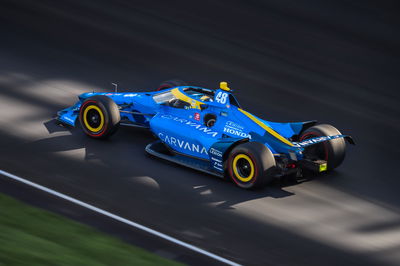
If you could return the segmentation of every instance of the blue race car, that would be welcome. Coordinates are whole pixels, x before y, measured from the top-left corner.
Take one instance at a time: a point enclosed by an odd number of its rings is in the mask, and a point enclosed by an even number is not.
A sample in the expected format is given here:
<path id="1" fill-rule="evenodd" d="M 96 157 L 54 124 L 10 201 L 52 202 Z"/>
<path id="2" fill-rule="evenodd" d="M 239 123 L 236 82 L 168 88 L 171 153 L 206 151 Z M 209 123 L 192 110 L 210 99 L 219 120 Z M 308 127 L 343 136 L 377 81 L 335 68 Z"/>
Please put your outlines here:
<path id="1" fill-rule="evenodd" d="M 185 85 L 176 81 L 164 82 L 159 90 L 151 92 L 99 93 L 92 92 L 80 94 L 77 104 L 58 112 L 58 120 L 73 127 L 78 119 L 85 134 L 93 138 L 105 138 L 110 136 L 121 126 L 130 126 L 148 128 L 158 140 L 146 146 L 146 151 L 152 155 L 223 178 L 231 178 L 240 188 L 250 189 L 264 186 L 275 178 L 293 174 L 300 176 L 303 171 L 325 172 L 338 167 L 344 159 L 346 146 L 345 140 L 354 145 L 351 136 L 343 135 L 333 126 L 326 124 L 319 124 L 315 121 L 288 123 L 279 123 L 266 121 L 242 109 L 226 82 L 220 82 L 220 89 L 209 89 L 201 87 Z"/>

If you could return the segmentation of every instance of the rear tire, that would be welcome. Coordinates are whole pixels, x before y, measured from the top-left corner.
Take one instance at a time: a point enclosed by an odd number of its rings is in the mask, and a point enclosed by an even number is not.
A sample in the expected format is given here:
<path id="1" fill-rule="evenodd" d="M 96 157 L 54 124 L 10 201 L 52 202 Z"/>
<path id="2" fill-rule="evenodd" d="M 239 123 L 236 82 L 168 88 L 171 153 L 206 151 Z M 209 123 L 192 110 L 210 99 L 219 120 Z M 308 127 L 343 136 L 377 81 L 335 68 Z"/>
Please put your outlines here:
<path id="1" fill-rule="evenodd" d="M 106 96 L 102 95 L 96 95 L 85 100 L 82 104 L 80 109 L 79 118 L 81 126 L 85 134 L 93 138 L 106 138 L 112 135 L 118 129 L 120 120 L 120 113 L 118 107 L 114 101 L 110 98 Z"/>
<path id="2" fill-rule="evenodd" d="M 272 181 L 274 171 L 276 168 L 276 164 L 275 159 L 272 153 L 264 144 L 256 142 L 249 142 L 240 144 L 231 151 L 227 160 L 227 171 L 230 177 L 237 186 L 246 189 L 253 189 L 263 187 Z"/>
<path id="3" fill-rule="evenodd" d="M 303 153 L 305 157 L 313 160 L 318 159 L 327 161 L 327 169 L 332 170 L 339 166 L 343 162 L 345 155 L 346 146 L 344 138 L 339 138 L 327 141 L 317 144 L 306 147 Z M 300 142 L 310 138 L 326 136 L 341 135 L 340 131 L 331 125 L 327 124 L 320 124 L 307 129 L 302 133 L 300 137 Z"/>
<path id="4" fill-rule="evenodd" d="M 174 79 L 175 80 L 170 80 L 162 82 L 159 86 L 157 90 L 159 90 L 158 91 L 175 87 L 182 86 L 187 86 L 188 84 L 182 80 Z"/>

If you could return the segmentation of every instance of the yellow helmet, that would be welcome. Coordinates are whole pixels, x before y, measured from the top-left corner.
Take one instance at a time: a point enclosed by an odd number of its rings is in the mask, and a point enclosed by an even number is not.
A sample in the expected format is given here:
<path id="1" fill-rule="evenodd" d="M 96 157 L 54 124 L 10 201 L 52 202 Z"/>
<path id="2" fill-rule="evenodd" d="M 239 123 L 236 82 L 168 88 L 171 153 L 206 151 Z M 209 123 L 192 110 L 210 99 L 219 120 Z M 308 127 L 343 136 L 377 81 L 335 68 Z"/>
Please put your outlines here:
<path id="1" fill-rule="evenodd" d="M 205 102 L 209 102 L 212 101 L 211 97 L 210 97 L 206 95 L 205 95 L 201 97 L 200 100 Z"/>

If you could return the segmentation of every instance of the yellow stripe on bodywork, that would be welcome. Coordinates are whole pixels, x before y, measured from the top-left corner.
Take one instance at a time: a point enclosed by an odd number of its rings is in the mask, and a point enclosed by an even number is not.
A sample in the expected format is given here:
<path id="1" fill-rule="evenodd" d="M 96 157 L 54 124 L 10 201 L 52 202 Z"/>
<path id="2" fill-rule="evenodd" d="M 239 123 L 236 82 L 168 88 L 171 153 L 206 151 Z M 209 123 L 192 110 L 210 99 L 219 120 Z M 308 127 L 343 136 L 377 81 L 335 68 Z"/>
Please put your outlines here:
<path id="1" fill-rule="evenodd" d="M 238 110 L 248 117 L 254 122 L 264 129 L 265 130 L 270 134 L 281 141 L 282 142 L 290 146 L 294 146 L 294 144 L 293 144 L 288 140 L 275 131 L 274 130 L 263 123 L 258 119 L 251 114 L 239 108 L 238 109 Z"/>
<path id="2" fill-rule="evenodd" d="M 200 105 L 204 104 L 203 103 L 199 101 L 192 98 L 191 98 L 183 93 L 177 88 L 173 89 L 172 88 L 171 93 L 178 99 L 184 101 L 190 104 L 192 109 L 200 109 Z"/>

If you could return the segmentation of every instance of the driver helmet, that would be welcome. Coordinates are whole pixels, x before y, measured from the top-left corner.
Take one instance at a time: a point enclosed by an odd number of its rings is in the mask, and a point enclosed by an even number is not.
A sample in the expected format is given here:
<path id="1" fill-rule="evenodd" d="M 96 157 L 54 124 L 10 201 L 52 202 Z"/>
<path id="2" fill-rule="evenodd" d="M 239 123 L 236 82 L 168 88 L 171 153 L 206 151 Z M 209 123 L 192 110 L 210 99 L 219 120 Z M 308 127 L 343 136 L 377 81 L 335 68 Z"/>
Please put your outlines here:
<path id="1" fill-rule="evenodd" d="M 205 95 L 201 97 L 200 100 L 206 102 L 212 102 L 212 101 L 211 97 L 210 97 L 206 95 Z"/>

